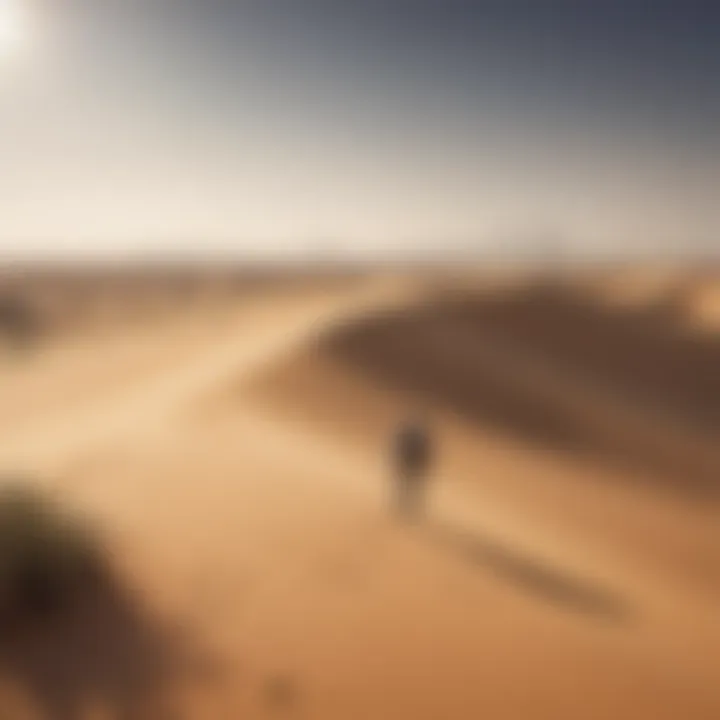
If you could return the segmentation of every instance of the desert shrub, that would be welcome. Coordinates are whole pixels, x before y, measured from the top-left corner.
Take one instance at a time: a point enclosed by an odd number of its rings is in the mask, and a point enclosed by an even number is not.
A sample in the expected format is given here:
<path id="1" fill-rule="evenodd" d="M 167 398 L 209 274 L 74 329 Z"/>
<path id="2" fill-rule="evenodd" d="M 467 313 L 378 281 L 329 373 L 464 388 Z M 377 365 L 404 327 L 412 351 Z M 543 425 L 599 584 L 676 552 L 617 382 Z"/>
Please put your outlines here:
<path id="1" fill-rule="evenodd" d="M 67 510 L 56 498 L 26 482 L 5 481 L 0 484 L 0 621 L 14 620 L 20 617 L 38 617 L 53 614 L 67 607 L 76 595 L 104 579 L 107 565 L 99 537 L 85 519 Z"/>

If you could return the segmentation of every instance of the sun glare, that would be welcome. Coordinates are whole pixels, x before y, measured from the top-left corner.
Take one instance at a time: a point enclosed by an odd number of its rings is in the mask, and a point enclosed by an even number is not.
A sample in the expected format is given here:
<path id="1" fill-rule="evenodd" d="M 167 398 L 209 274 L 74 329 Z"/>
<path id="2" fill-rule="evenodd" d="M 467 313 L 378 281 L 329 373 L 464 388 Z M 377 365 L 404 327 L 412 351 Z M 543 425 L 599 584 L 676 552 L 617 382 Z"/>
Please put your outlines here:
<path id="1" fill-rule="evenodd" d="M 20 6 L 18 0 L 0 0 L 0 58 L 3 59 L 11 57 L 21 51 L 26 39 L 25 25 Z"/>

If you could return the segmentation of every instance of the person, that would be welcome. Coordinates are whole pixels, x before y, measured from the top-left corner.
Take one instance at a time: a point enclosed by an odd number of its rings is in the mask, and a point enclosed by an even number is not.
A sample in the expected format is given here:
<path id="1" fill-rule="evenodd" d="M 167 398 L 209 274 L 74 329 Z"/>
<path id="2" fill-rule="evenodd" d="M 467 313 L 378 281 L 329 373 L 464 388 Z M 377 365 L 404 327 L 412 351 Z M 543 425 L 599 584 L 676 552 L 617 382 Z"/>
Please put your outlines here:
<path id="1" fill-rule="evenodd" d="M 37 318 L 30 305 L 21 298 L 10 294 L 3 294 L 0 298 L 0 334 L 13 345 L 15 349 L 22 350 L 29 348 L 38 333 L 39 329 Z"/>
<path id="2" fill-rule="evenodd" d="M 402 423 L 396 432 L 393 441 L 393 465 L 395 490 L 395 509 L 403 518 L 417 517 L 424 509 L 429 470 L 433 459 L 433 449 L 430 434 L 426 425 L 419 416 L 414 416 Z"/>

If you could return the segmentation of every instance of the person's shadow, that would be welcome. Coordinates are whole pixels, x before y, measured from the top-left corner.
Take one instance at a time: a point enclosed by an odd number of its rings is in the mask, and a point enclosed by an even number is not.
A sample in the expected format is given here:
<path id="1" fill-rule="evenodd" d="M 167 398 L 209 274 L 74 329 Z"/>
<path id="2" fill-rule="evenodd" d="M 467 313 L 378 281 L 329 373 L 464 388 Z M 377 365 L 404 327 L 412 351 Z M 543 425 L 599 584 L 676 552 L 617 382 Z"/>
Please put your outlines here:
<path id="1" fill-rule="evenodd" d="M 70 615 L 57 618 L 29 631 L 22 630 L 5 637 L 0 648 L 0 673 L 18 684 L 42 718 L 49 720 L 80 720 L 92 708 L 118 720 L 178 718 L 177 709 L 168 705 L 170 690 L 180 682 L 211 680 L 220 667 L 206 651 L 202 651 L 180 630 L 163 627 L 143 610 L 140 602 L 128 593 L 114 588 L 93 595 Z"/>
<path id="2" fill-rule="evenodd" d="M 431 521 L 426 524 L 424 529 L 430 539 L 480 570 L 492 573 L 499 579 L 537 600 L 549 603 L 560 609 L 580 614 L 590 618 L 622 624 L 635 617 L 635 612 L 627 601 L 610 590 L 594 582 L 579 577 L 523 551 L 485 535 L 462 530 L 445 523 Z"/>

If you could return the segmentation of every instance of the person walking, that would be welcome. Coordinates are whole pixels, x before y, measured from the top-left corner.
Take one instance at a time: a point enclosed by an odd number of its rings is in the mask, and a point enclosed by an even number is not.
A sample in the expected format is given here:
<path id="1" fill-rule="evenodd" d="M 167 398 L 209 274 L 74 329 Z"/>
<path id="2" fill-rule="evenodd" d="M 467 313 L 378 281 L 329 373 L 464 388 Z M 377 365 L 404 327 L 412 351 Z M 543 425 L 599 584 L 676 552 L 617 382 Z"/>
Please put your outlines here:
<path id="1" fill-rule="evenodd" d="M 418 417 L 413 417 L 400 425 L 394 436 L 393 443 L 394 501 L 396 513 L 407 519 L 416 518 L 424 511 L 427 488 L 428 477 L 434 454 L 430 433 L 426 424 Z"/>

